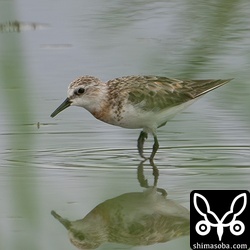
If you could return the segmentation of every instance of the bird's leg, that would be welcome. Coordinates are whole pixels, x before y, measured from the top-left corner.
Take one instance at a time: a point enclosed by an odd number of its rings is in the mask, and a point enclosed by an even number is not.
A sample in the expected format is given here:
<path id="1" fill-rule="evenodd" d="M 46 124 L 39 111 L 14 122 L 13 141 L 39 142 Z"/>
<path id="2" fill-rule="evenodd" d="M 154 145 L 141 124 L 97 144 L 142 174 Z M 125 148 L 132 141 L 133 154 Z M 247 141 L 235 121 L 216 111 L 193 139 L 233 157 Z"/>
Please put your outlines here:
<path id="1" fill-rule="evenodd" d="M 157 167 L 154 162 L 154 160 L 150 158 L 149 161 L 151 166 L 152 166 L 154 178 L 154 185 L 156 188 L 157 184 L 159 175 L 159 171 Z"/>
<path id="2" fill-rule="evenodd" d="M 138 139 L 137 144 L 138 151 L 140 155 L 142 158 L 146 158 L 143 154 L 143 147 L 145 139 L 147 139 L 148 134 L 146 132 L 142 131 L 141 132 Z"/>
<path id="3" fill-rule="evenodd" d="M 148 159 L 145 159 L 141 161 L 137 169 L 137 178 L 139 182 L 141 187 L 148 188 L 149 188 L 148 181 L 145 177 L 144 174 L 144 162 Z"/>
<path id="4" fill-rule="evenodd" d="M 156 134 L 153 134 L 154 138 L 154 142 L 152 152 L 150 156 L 150 158 L 152 161 L 156 153 L 159 148 L 159 145 L 158 140 Z"/>

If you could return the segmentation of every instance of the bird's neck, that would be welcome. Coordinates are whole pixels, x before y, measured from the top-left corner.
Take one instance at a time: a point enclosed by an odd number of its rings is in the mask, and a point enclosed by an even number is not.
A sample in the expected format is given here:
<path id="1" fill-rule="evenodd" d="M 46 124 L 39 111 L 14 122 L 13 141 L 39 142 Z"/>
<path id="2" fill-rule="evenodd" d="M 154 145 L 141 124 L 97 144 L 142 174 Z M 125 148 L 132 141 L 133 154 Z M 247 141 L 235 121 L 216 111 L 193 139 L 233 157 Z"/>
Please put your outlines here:
<path id="1" fill-rule="evenodd" d="M 88 107 L 85 107 L 94 117 L 105 122 L 107 122 L 108 116 L 109 118 L 110 106 L 109 97 L 107 93 L 106 89 L 100 89 L 98 95 Z"/>

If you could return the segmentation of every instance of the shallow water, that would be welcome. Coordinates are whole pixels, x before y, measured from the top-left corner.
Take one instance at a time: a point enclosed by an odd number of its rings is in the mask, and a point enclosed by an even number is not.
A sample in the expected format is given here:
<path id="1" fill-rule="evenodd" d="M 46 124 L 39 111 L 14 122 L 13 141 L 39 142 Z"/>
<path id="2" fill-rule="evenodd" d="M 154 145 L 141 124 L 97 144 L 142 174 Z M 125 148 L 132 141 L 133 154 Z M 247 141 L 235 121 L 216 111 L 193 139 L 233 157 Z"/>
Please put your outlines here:
<path id="1" fill-rule="evenodd" d="M 168 194 L 167 198 L 188 209 L 190 191 L 197 189 L 250 189 L 250 161 L 249 68 L 250 64 L 249 5 L 248 1 L 202 1 L 198 2 L 174 1 L 136 1 L 132 4 L 127 2 L 107 1 L 42 2 L 34 4 L 31 0 L 19 1 L 0 1 L 0 63 L 1 67 L 0 134 L 0 249 L 44 249 L 76 249 L 68 240 L 66 230 L 50 215 L 51 209 L 72 220 L 82 218 L 100 203 L 126 193 L 141 192 L 146 188 L 138 180 L 138 172 L 141 168 L 141 161 L 136 148 L 136 141 L 140 131 L 123 129 L 105 124 L 95 119 L 85 109 L 69 108 L 52 120 L 49 115 L 65 99 L 68 83 L 80 75 L 94 75 L 104 80 L 126 75 L 139 74 L 162 75 L 185 78 L 235 78 L 233 81 L 203 97 L 159 130 L 158 135 L 160 147 L 154 162 L 159 170 L 158 187 L 166 190 Z M 134 246 L 133 249 L 189 249 L 189 236 L 150 246 Z M 150 187 L 155 183 L 151 164 L 144 162 L 144 175 Z M 116 249 L 131 248 L 123 245 L 105 244 L 98 249 Z M 153 140 L 150 136 L 146 143 L 146 154 L 149 156 Z M 16 20 L 22 25 L 12 26 Z"/>

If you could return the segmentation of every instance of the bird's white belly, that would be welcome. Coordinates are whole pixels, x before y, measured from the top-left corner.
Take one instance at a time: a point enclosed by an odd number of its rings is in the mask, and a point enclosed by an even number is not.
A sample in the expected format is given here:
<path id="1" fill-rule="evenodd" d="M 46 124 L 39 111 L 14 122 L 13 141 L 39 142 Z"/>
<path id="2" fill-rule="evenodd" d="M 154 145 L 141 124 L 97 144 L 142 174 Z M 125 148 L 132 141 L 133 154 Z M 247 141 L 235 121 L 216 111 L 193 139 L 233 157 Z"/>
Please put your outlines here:
<path id="1" fill-rule="evenodd" d="M 144 128 L 146 131 L 151 132 L 155 131 L 157 128 L 165 123 L 169 120 L 173 118 L 176 114 L 180 112 L 187 107 L 192 104 L 195 100 L 194 99 L 180 105 L 159 111 L 153 112 L 155 111 L 146 111 L 138 109 L 131 105 L 127 105 L 125 110 L 122 115 L 122 119 L 119 121 L 114 122 L 113 125 L 116 125 L 121 127 L 135 129 L 140 128 Z"/>

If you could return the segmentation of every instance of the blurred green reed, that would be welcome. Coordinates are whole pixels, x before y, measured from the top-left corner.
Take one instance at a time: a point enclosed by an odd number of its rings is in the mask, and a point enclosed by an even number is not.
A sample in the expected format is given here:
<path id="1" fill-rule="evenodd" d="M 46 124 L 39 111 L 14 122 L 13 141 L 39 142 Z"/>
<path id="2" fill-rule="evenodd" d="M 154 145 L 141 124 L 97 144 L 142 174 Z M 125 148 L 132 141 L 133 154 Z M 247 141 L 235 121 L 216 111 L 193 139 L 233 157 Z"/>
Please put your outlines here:
<path id="1" fill-rule="evenodd" d="M 36 236 L 38 224 L 36 220 L 38 207 L 37 205 L 36 184 L 34 180 L 35 175 L 35 169 L 32 165 L 30 152 L 33 142 L 33 136 L 30 132 L 30 126 L 27 125 L 31 123 L 33 113 L 32 106 L 32 99 L 29 95 L 29 80 L 27 76 L 27 70 L 25 66 L 25 58 L 22 53 L 22 41 L 19 33 L 6 33 L 1 34 L 0 53 L 1 57 L 0 72 L 1 97 L 6 108 L 5 113 L 8 120 L 4 123 L 8 125 L 8 133 L 12 134 L 9 136 L 8 147 L 11 152 L 8 157 L 9 165 L 9 174 L 11 182 L 9 186 L 11 190 L 9 193 L 11 197 L 4 197 L 6 202 L 10 202 L 11 214 L 15 218 L 20 218 L 11 221 L 11 230 L 15 230 L 20 227 L 20 223 L 23 231 L 16 233 L 17 237 L 7 242 L 0 234 L 1 249 L 6 249 L 6 244 L 11 245 L 11 249 L 25 249 L 30 250 L 38 249 Z M 0 16 L 10 17 L 15 16 L 15 1 L 9 1 L 5 8 L 0 10 Z"/>
<path id="2" fill-rule="evenodd" d="M 196 13 L 205 13 L 209 6 L 208 2 L 202 1 L 196 5 L 196 1 L 191 1 L 188 10 L 185 14 L 187 21 L 194 29 L 198 27 L 199 32 L 200 34 L 194 42 L 193 47 L 189 49 L 188 53 L 186 53 L 183 59 L 185 62 L 185 68 L 182 69 L 181 72 L 185 72 L 185 78 L 193 78 L 198 73 L 208 67 L 211 62 L 214 58 L 214 56 L 219 55 L 223 50 L 224 44 L 227 36 L 231 36 L 230 32 L 228 29 L 232 24 L 233 18 L 236 14 L 238 1 L 234 1 L 222 0 L 223 1 L 212 2 L 210 7 L 213 6 L 213 13 L 210 8 L 209 15 L 204 16 L 204 22 L 196 23 L 193 14 Z M 224 77 L 229 78 L 228 75 Z"/>

